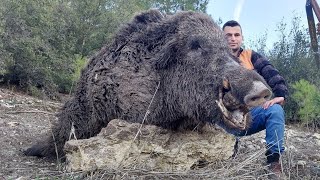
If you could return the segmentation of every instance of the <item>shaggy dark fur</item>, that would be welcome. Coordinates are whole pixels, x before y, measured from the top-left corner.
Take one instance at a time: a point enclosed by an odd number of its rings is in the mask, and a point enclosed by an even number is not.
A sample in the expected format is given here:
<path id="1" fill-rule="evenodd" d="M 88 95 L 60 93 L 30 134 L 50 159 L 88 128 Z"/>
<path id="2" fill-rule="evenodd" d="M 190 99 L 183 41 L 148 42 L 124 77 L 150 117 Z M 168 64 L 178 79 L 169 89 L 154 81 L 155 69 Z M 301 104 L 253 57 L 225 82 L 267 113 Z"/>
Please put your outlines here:
<path id="1" fill-rule="evenodd" d="M 25 155 L 37 156 L 56 157 L 55 143 L 60 157 L 63 155 L 63 147 L 69 136 L 71 125 L 74 124 L 77 139 L 88 138 L 94 136 L 113 119 L 118 118 L 133 122 L 142 122 L 155 91 L 155 97 L 150 108 L 150 112 L 145 123 L 152 124 L 172 129 L 192 129 L 196 126 L 200 127 L 206 122 L 214 123 L 222 119 L 221 112 L 217 109 L 218 90 L 222 85 L 223 78 L 228 78 L 231 88 L 230 93 L 243 104 L 243 98 L 252 87 L 252 82 L 256 80 L 263 81 L 257 73 L 242 68 L 231 56 L 221 30 L 210 17 L 204 14 L 192 12 L 181 12 L 171 16 L 164 15 L 154 9 L 136 16 L 132 21 L 121 28 L 110 44 L 105 46 L 97 55 L 92 58 L 82 73 L 77 89 L 73 98 L 65 104 L 59 115 L 59 121 L 53 126 L 52 130 L 54 137 L 50 136 L 44 141 L 37 144 L 25 151 Z M 158 83 L 160 83 L 159 88 L 156 93 Z"/>

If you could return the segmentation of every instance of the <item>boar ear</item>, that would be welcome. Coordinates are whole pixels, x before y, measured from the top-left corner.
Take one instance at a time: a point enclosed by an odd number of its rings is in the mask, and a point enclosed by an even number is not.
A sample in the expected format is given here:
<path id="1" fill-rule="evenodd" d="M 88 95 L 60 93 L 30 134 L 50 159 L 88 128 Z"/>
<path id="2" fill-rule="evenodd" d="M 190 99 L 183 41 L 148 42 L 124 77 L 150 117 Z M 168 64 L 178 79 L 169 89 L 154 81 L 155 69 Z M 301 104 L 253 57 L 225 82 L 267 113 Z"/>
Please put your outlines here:
<path id="1" fill-rule="evenodd" d="M 151 9 L 151 10 L 144 12 L 140 13 L 139 15 L 135 16 L 135 23 L 141 23 L 146 24 L 156 22 L 160 22 L 164 17 L 164 15 L 159 11 L 155 9 Z"/>
<path id="2" fill-rule="evenodd" d="M 176 42 L 178 42 L 174 39 L 164 45 L 158 54 L 158 55 L 153 62 L 155 63 L 155 67 L 157 70 L 162 69 L 166 69 L 171 66 L 177 62 L 177 47 Z"/>

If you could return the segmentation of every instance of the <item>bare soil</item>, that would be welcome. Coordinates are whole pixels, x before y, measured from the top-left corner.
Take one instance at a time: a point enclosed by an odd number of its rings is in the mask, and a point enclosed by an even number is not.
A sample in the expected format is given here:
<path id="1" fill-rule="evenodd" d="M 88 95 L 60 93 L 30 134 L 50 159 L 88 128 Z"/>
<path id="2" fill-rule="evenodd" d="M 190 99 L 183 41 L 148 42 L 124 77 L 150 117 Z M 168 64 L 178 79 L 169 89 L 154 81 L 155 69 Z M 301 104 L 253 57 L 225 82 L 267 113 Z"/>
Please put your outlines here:
<path id="1" fill-rule="evenodd" d="M 176 173 L 154 172 L 133 169 L 124 171 L 104 171 L 84 173 L 85 172 L 75 172 L 71 173 L 65 172 L 63 164 L 33 157 L 27 157 L 23 155 L 22 150 L 27 148 L 50 133 L 51 122 L 56 120 L 55 114 L 59 111 L 63 102 L 54 102 L 47 99 L 40 99 L 12 90 L 4 88 L 0 88 L 0 132 L 1 136 L 0 141 L 0 179 L 85 179 L 94 179 L 98 178 L 103 179 L 268 179 L 268 175 L 267 168 L 264 163 L 265 159 L 264 152 L 264 132 L 252 136 L 241 138 L 240 143 L 239 152 L 236 157 L 224 162 L 211 163 L 203 168 L 197 168 L 186 173 Z M 284 179 L 320 179 L 320 133 L 295 127 L 287 126 L 286 135 L 286 145 L 287 151 L 281 158 L 284 171 Z M 65 101 L 68 97 L 63 98 Z"/>
<path id="2" fill-rule="evenodd" d="M 16 179 L 22 177 L 27 178 L 37 178 L 43 176 L 57 175 L 58 171 L 55 163 L 47 161 L 46 160 L 32 157 L 27 157 L 23 155 L 22 150 L 30 147 L 33 143 L 42 138 L 50 131 L 50 123 L 56 119 L 55 114 L 61 106 L 61 102 L 55 102 L 38 99 L 12 90 L 1 88 L 0 91 L 0 131 L 1 135 L 0 142 L 0 170 L 0 179 Z"/>

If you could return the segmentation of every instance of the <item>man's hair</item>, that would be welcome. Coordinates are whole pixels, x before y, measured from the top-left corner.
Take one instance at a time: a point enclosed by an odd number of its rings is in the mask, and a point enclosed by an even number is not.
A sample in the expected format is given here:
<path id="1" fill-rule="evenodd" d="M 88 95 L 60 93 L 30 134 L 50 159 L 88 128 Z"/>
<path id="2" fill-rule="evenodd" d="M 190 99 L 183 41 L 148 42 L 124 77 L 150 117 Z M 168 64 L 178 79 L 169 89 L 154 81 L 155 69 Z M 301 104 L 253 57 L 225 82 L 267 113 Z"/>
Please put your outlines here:
<path id="1" fill-rule="evenodd" d="M 229 20 L 231 21 L 227 21 L 223 26 L 222 30 L 224 30 L 226 26 L 235 27 L 235 26 L 239 26 L 241 30 L 242 30 L 241 26 L 238 22 L 234 20 Z"/>

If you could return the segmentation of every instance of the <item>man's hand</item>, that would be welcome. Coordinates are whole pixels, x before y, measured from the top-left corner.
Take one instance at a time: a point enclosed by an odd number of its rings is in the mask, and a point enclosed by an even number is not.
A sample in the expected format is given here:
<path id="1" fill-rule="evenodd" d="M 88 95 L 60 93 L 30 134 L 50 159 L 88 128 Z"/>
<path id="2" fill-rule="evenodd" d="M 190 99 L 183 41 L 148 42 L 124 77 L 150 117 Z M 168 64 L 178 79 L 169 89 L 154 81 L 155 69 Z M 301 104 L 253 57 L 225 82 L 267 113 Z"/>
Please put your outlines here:
<path id="1" fill-rule="evenodd" d="M 262 107 L 265 109 L 266 109 L 275 104 L 278 104 L 283 105 L 285 100 L 284 97 L 276 97 L 270 100 L 265 102 Z"/>

